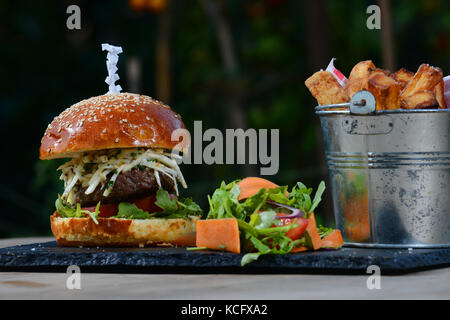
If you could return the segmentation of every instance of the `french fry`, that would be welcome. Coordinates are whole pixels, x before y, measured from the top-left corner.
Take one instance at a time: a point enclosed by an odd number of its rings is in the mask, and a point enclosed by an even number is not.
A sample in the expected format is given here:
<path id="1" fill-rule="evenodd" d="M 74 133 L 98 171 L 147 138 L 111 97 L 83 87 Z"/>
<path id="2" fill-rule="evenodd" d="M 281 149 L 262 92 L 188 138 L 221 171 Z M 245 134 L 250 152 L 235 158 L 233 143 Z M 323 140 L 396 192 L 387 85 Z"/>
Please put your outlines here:
<path id="1" fill-rule="evenodd" d="M 346 95 L 344 90 L 331 73 L 327 71 L 319 71 L 315 73 L 304 82 L 306 86 L 317 101 L 318 101 L 319 105 L 324 105 L 342 103 L 349 101 L 349 97 Z"/>
<path id="2" fill-rule="evenodd" d="M 411 72 L 406 69 L 403 68 L 390 75 L 392 78 L 400 84 L 402 91 L 414 76 L 414 73 Z"/>
<path id="3" fill-rule="evenodd" d="M 442 80 L 435 86 L 433 92 L 438 103 L 440 109 L 446 109 L 447 107 L 444 95 L 444 81 Z"/>
<path id="4" fill-rule="evenodd" d="M 400 108 L 401 103 L 400 98 L 401 87 L 399 83 L 384 73 L 380 72 L 374 72 L 369 78 L 367 82 L 367 90 L 371 92 L 374 96 L 376 100 L 376 110 L 383 110 L 396 109 Z"/>
<path id="5" fill-rule="evenodd" d="M 401 103 L 402 108 L 407 109 L 424 109 L 433 107 L 437 105 L 438 103 L 434 95 L 431 91 L 420 91 L 422 92 L 417 92 L 404 98 Z"/>
<path id="6" fill-rule="evenodd" d="M 426 64 L 422 64 L 414 76 L 402 91 L 401 94 L 401 99 L 404 100 L 410 96 L 420 92 L 426 91 L 433 92 L 434 88 L 443 78 L 442 69 L 433 67 Z M 420 96 L 424 98 L 424 93 Z"/>

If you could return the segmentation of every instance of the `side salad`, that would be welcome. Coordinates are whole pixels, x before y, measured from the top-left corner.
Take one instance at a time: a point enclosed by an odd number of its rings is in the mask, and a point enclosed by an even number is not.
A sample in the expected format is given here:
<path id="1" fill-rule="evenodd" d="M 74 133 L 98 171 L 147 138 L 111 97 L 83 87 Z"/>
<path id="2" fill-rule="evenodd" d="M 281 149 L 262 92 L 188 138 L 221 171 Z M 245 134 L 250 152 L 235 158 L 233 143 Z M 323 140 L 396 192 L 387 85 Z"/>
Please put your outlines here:
<path id="1" fill-rule="evenodd" d="M 325 189 L 325 183 L 321 181 L 313 197 L 312 189 L 299 182 L 289 191 L 287 186 L 279 186 L 265 179 L 254 177 L 249 177 L 242 180 L 238 180 L 228 183 L 222 182 L 221 186 L 208 198 L 210 208 L 205 220 L 198 220 L 197 225 L 196 247 L 187 249 L 192 250 L 212 249 L 240 253 L 245 253 L 241 261 L 242 266 L 258 259 L 261 255 L 270 254 L 284 254 L 324 248 L 340 249 L 343 243 L 340 231 L 329 228 L 316 224 L 314 212 L 321 200 L 322 195 Z"/>

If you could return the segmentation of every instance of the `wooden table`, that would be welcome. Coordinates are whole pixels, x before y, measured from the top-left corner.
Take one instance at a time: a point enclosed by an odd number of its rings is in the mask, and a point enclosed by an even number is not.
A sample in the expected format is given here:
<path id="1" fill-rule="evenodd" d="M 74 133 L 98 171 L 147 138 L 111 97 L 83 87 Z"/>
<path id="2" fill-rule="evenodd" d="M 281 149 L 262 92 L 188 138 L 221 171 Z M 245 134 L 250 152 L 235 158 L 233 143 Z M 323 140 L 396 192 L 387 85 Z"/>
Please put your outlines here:
<path id="1" fill-rule="evenodd" d="M 381 275 L 381 289 L 369 290 L 366 285 L 368 276 L 327 275 L 235 275 L 219 274 L 215 275 L 169 274 L 95 274 L 91 273 L 81 274 L 81 290 L 70 290 L 66 288 L 67 275 L 63 273 L 40 273 L 6 272 L 0 273 L 0 299 L 181 299 L 198 299 L 202 300 L 219 299 L 229 300 L 234 299 L 376 299 L 450 299 L 450 268 L 444 268 L 398 276 Z M 50 241 L 54 238 L 16 238 L 0 240 L 0 248 L 20 244 Z"/>

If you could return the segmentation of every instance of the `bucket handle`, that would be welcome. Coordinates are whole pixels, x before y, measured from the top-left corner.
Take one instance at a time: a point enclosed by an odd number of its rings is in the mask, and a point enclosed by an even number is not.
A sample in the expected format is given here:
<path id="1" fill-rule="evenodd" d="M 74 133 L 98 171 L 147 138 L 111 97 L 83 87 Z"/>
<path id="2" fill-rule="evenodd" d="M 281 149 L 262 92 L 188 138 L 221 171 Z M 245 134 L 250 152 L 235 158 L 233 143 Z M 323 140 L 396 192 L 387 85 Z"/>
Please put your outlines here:
<path id="1" fill-rule="evenodd" d="M 376 113 L 376 100 L 372 93 L 366 90 L 361 90 L 353 95 L 349 103 L 332 104 L 328 105 L 316 106 L 315 109 L 317 111 L 328 110 L 332 110 L 345 108 L 349 108 L 350 114 L 361 115 L 367 115 Z"/>

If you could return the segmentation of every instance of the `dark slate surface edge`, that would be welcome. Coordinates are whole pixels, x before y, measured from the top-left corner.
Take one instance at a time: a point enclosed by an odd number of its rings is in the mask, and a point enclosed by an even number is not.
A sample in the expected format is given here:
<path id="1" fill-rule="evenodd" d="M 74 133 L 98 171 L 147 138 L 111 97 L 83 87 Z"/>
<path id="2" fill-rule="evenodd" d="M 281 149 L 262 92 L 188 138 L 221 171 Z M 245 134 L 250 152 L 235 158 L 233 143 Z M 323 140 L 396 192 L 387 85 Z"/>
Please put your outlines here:
<path id="1" fill-rule="evenodd" d="M 190 252 L 183 248 L 153 248 L 149 249 L 117 248 L 98 249 L 94 248 L 58 248 L 55 242 L 17 246 L 0 249 L 0 271 L 24 270 L 29 271 L 63 271 L 70 265 L 77 265 L 85 271 L 100 272 L 177 273 L 332 273 L 365 274 L 368 266 L 374 264 L 380 266 L 382 274 L 398 274 L 446 266 L 450 266 L 450 249 L 416 249 L 411 252 L 407 250 L 366 249 L 344 248 L 338 251 L 307 252 L 300 254 L 263 256 L 257 261 L 244 267 L 240 267 L 240 261 L 242 256 L 230 253 L 210 252 Z"/>

